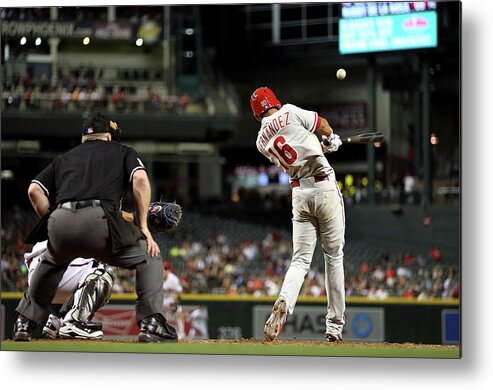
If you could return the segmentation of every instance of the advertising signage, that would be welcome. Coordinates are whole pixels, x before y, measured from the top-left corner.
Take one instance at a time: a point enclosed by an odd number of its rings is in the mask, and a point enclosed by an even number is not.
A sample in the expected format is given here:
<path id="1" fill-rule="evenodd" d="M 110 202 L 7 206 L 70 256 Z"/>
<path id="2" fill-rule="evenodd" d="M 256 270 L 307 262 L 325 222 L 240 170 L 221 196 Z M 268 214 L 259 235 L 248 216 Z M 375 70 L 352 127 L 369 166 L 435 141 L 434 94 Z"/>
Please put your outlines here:
<path id="1" fill-rule="evenodd" d="M 33 37 L 71 39 L 81 39 L 85 37 L 93 38 L 98 40 L 115 41 L 129 41 L 136 37 L 138 32 L 145 30 L 147 25 L 136 25 L 129 23 L 84 22 L 32 22 L 10 21 L 2 21 L 1 26 L 1 34 L 2 38 L 17 37 Z M 153 29 L 154 42 L 161 36 L 161 29 Z"/>

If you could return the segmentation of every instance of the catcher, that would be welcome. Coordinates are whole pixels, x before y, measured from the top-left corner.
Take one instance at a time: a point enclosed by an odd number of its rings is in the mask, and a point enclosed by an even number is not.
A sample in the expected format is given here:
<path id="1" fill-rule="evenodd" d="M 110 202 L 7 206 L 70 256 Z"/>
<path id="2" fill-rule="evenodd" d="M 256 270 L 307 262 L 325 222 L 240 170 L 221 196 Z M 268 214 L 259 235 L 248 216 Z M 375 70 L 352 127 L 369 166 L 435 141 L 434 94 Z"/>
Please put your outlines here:
<path id="1" fill-rule="evenodd" d="M 42 331 L 43 337 L 54 339 L 58 338 L 91 339 L 99 339 L 103 338 L 102 324 L 91 320 L 98 309 L 108 302 L 112 291 L 114 271 L 112 267 L 98 262 L 92 258 L 76 258 L 70 263 L 59 284 L 55 295 L 50 306 L 52 311 Z M 24 260 L 28 270 L 28 285 L 41 261 L 42 255 L 46 252 L 48 240 L 46 240 L 35 244 L 30 252 L 24 255 Z"/>
<path id="2" fill-rule="evenodd" d="M 99 263 L 94 259 L 77 258 L 72 261 L 59 284 L 57 292 L 52 302 L 53 313 L 49 315 L 48 320 L 43 329 L 43 336 L 51 339 L 62 338 L 93 339 L 101 339 L 103 335 L 102 324 L 91 321 L 96 311 L 109 301 L 111 295 L 113 283 L 113 267 Z M 151 230 L 158 233 L 174 230 L 181 220 L 182 212 L 181 206 L 176 203 L 168 203 L 161 200 L 150 204 L 148 214 L 148 224 Z M 34 244 L 31 252 L 24 255 L 26 265 L 28 269 L 28 283 L 41 260 L 42 254 L 46 251 L 47 240 Z M 134 214 L 122 211 L 123 217 L 128 221 L 134 223 Z"/>

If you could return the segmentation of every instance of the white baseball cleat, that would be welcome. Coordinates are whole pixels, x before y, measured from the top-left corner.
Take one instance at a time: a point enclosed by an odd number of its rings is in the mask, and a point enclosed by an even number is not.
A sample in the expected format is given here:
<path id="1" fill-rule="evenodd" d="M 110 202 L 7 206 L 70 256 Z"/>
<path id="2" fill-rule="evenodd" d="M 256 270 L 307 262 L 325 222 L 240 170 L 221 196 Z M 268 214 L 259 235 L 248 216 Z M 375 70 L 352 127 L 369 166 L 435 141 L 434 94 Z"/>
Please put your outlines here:
<path id="1" fill-rule="evenodd" d="M 67 322 L 60 328 L 59 333 L 60 337 L 64 339 L 102 339 L 103 337 L 102 324 L 95 322 L 86 322 L 88 323 L 79 322 L 73 321 L 75 322 Z"/>
<path id="2" fill-rule="evenodd" d="M 264 330 L 264 335 L 265 341 L 272 341 L 276 340 L 279 335 L 286 320 L 287 316 L 287 306 L 286 301 L 282 298 L 280 298 L 275 301 L 272 312 L 265 325 Z"/>
<path id="3" fill-rule="evenodd" d="M 326 333 L 326 340 L 329 342 L 334 342 L 339 343 L 343 341 L 342 339 L 342 335 L 341 333 L 335 334 L 330 333 Z"/>
<path id="4" fill-rule="evenodd" d="M 62 325 L 63 325 L 63 321 L 59 318 L 56 316 L 52 314 L 50 314 L 46 323 L 42 331 L 42 336 L 46 338 L 55 339 L 59 336 L 59 330 Z"/>
<path id="5" fill-rule="evenodd" d="M 326 340 L 329 342 L 334 342 L 338 343 L 343 341 L 342 334 L 343 326 L 345 322 L 345 317 L 343 314 L 343 320 L 336 320 L 332 319 L 327 321 L 326 324 Z"/>

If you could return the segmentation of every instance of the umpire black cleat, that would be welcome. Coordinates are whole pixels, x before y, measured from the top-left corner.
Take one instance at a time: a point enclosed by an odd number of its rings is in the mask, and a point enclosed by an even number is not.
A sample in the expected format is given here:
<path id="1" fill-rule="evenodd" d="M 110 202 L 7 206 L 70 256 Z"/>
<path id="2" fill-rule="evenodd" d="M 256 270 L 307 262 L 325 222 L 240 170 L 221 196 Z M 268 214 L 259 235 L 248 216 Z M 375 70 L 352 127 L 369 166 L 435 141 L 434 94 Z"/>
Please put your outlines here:
<path id="1" fill-rule="evenodd" d="M 14 324 L 13 335 L 13 341 L 31 341 L 32 337 L 32 331 L 36 326 L 36 322 L 32 321 L 20 314 L 19 313 Z"/>
<path id="2" fill-rule="evenodd" d="M 162 319 L 158 319 L 154 316 L 149 316 L 141 321 L 140 326 L 140 330 L 138 338 L 139 342 L 176 342 L 178 338 L 175 328 L 167 323 L 163 316 Z"/>

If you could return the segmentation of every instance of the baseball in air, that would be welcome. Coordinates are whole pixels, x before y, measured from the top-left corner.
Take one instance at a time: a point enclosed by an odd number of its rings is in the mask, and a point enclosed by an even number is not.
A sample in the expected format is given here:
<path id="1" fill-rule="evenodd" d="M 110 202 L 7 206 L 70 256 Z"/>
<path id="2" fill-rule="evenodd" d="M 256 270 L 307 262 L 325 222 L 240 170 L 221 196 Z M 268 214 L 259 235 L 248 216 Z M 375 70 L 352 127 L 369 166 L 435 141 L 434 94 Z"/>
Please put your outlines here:
<path id="1" fill-rule="evenodd" d="M 338 69 L 338 71 L 336 73 L 336 77 L 340 80 L 341 80 L 345 79 L 346 75 L 346 71 L 345 70 L 341 68 L 342 69 Z"/>

